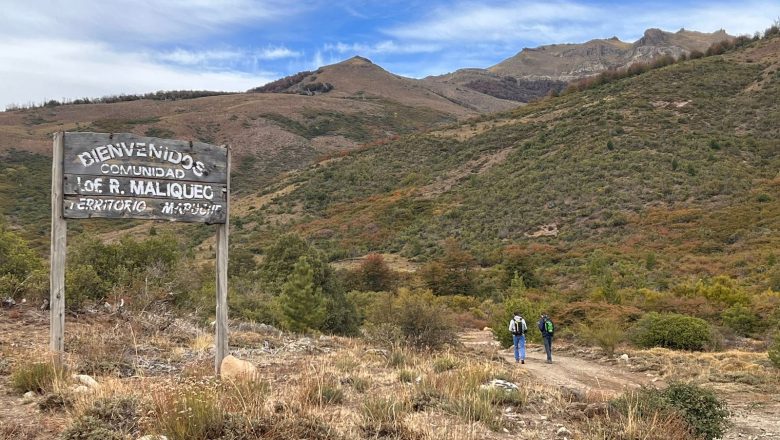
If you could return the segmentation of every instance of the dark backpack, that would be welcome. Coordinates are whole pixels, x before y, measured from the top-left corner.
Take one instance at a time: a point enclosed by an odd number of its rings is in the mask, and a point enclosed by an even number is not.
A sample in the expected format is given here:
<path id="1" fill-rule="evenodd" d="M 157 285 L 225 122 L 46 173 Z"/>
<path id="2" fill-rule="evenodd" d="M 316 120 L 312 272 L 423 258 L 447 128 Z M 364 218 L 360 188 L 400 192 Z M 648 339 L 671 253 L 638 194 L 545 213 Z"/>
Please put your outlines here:
<path id="1" fill-rule="evenodd" d="M 513 319 L 512 321 L 513 323 L 513 329 L 512 334 L 517 336 L 521 336 L 525 334 L 523 327 L 522 321 L 518 321 Z"/>

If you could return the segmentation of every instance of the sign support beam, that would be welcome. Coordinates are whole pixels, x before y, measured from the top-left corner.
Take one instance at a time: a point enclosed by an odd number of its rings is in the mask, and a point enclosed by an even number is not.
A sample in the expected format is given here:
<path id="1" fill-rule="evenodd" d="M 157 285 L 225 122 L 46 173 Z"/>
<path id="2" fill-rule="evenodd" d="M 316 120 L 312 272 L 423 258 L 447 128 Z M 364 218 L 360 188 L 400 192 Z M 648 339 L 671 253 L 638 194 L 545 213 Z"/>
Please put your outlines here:
<path id="1" fill-rule="evenodd" d="M 62 365 L 64 350 L 65 299 L 65 269 L 67 234 L 67 223 L 63 216 L 63 162 L 64 132 L 58 132 L 54 135 L 53 148 L 51 199 L 52 206 L 50 255 L 50 350 L 54 356 L 55 361 L 58 365 Z"/>
<path id="2" fill-rule="evenodd" d="M 229 198 L 230 190 L 230 177 L 228 173 L 227 180 L 227 187 L 225 197 L 225 223 L 217 225 L 216 242 L 216 308 L 215 343 L 215 374 L 220 377 L 221 371 L 221 364 L 223 360 L 229 353 L 228 340 L 228 308 L 227 301 L 228 279 L 228 256 L 229 214 L 230 202 Z M 231 160 L 231 153 L 228 147 L 227 154 L 227 169 L 230 170 Z"/>

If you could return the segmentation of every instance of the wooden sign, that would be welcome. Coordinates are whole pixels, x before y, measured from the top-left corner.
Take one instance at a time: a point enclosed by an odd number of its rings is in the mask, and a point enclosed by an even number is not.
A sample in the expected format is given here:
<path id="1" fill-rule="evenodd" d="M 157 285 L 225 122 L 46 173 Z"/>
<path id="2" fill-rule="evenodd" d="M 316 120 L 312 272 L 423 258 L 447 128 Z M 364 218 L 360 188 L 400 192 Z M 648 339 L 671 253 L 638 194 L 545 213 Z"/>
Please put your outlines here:
<path id="1" fill-rule="evenodd" d="M 76 219 L 91 218 L 130 218 L 221 224 L 226 222 L 227 178 L 227 148 L 204 143 L 136 136 L 131 134 L 82 133 L 64 133 L 63 168 L 64 217 Z"/>
<path id="2" fill-rule="evenodd" d="M 215 372 L 219 375 L 222 360 L 228 355 L 227 278 L 230 175 L 230 156 L 228 148 L 197 142 L 143 137 L 130 134 L 86 133 L 59 133 L 54 134 L 52 170 L 52 212 L 50 270 L 50 346 L 56 360 L 61 363 L 64 352 L 65 270 L 67 227 L 66 219 L 109 218 L 128 218 L 217 224 L 216 237 L 216 299 Z"/>

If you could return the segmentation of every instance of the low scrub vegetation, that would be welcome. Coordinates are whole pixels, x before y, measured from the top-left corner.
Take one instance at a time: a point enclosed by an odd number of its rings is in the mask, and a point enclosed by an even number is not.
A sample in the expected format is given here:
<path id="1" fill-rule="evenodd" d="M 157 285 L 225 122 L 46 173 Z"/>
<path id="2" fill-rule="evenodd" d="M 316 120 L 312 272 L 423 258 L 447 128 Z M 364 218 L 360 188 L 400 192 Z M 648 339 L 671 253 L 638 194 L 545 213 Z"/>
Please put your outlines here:
<path id="1" fill-rule="evenodd" d="M 57 367 L 54 362 L 31 362 L 18 365 L 11 374 L 11 385 L 13 389 L 20 393 L 25 393 L 30 391 L 41 394 L 48 392 L 54 391 L 58 384 L 62 382 L 67 372 L 64 368 Z"/>
<path id="2" fill-rule="evenodd" d="M 780 368 L 780 331 L 774 337 L 768 351 L 768 355 L 770 360 L 776 368 Z"/>
<path id="3" fill-rule="evenodd" d="M 630 334 L 631 340 L 639 346 L 644 348 L 659 347 L 687 350 L 704 350 L 713 347 L 716 341 L 713 335 L 713 330 L 705 320 L 689 316 L 674 314 L 660 314 L 651 312 L 639 320 L 632 328 Z"/>
<path id="4" fill-rule="evenodd" d="M 665 390 L 646 388 L 635 393 L 631 393 L 617 400 L 613 404 L 624 417 L 638 416 L 640 419 L 666 421 L 671 429 L 679 433 L 669 438 L 702 438 L 708 440 L 722 438 L 729 423 L 729 413 L 724 402 L 715 396 L 712 391 L 693 384 L 678 383 L 671 383 Z M 684 426 L 679 422 L 684 421 Z"/>

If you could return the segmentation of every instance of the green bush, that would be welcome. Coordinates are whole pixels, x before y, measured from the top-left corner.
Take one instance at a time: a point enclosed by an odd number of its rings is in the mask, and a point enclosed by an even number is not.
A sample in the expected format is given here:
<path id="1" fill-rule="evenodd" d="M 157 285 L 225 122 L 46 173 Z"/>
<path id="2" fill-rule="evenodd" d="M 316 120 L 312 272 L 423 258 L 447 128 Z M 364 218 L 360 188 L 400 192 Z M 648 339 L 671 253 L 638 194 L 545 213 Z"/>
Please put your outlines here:
<path id="1" fill-rule="evenodd" d="M 780 332 L 774 336 L 773 342 L 770 346 L 768 350 L 768 356 L 771 361 L 775 366 L 775 367 L 780 368 Z"/>
<path id="2" fill-rule="evenodd" d="M 594 344 L 600 346 L 606 355 L 611 357 L 614 353 L 616 346 L 625 339 L 625 334 L 624 326 L 614 321 L 608 320 L 590 325 L 583 324 L 578 327 L 578 339 L 584 343 L 590 345 Z"/>
<path id="3" fill-rule="evenodd" d="M 437 302 L 436 298 L 431 291 L 425 290 L 413 291 L 402 287 L 395 295 L 385 294 L 377 294 L 374 304 L 368 307 L 367 315 L 366 336 L 373 342 L 389 344 L 400 342 L 408 344 L 417 349 L 438 349 L 448 344 L 454 343 L 457 338 L 457 328 L 451 311 Z"/>
<path id="4" fill-rule="evenodd" d="M 660 394 L 664 400 L 671 406 L 680 411 L 688 423 L 696 434 L 708 440 L 718 438 L 722 438 L 728 425 L 729 412 L 725 402 L 717 398 L 713 391 L 691 384 L 673 383 Z"/>
<path id="5" fill-rule="evenodd" d="M 67 293 L 67 307 L 72 310 L 77 310 L 81 308 L 86 300 L 98 301 L 102 300 L 107 294 L 109 285 L 99 276 L 93 266 L 89 265 L 77 265 L 67 268 L 65 279 L 65 290 Z"/>
<path id="6" fill-rule="evenodd" d="M 12 232 L 7 230 L 0 216 L 0 294 L 2 298 L 10 297 L 18 299 L 28 291 L 32 286 L 31 280 L 41 278 L 34 275 L 43 269 L 43 263 L 22 237 Z"/>
<path id="7" fill-rule="evenodd" d="M 660 347 L 688 350 L 704 350 L 715 345 L 715 339 L 710 325 L 703 319 L 671 313 L 667 314 L 662 314 L 651 312 L 642 317 L 630 330 L 630 338 L 632 342 L 643 348 Z"/>
<path id="8" fill-rule="evenodd" d="M 724 324 L 742 336 L 749 336 L 758 332 L 764 328 L 764 324 L 758 315 L 749 308 L 740 304 L 736 304 L 723 311 L 721 316 L 723 320 Z"/>
<path id="9" fill-rule="evenodd" d="M 688 426 L 688 430 L 697 438 L 709 440 L 722 437 L 729 424 L 729 412 L 724 401 L 718 398 L 712 391 L 693 384 L 688 384 L 673 382 L 666 389 L 644 388 L 635 392 L 630 392 L 611 402 L 612 407 L 625 417 L 638 417 L 649 420 L 665 417 L 672 421 L 676 416 L 683 419 Z"/>

